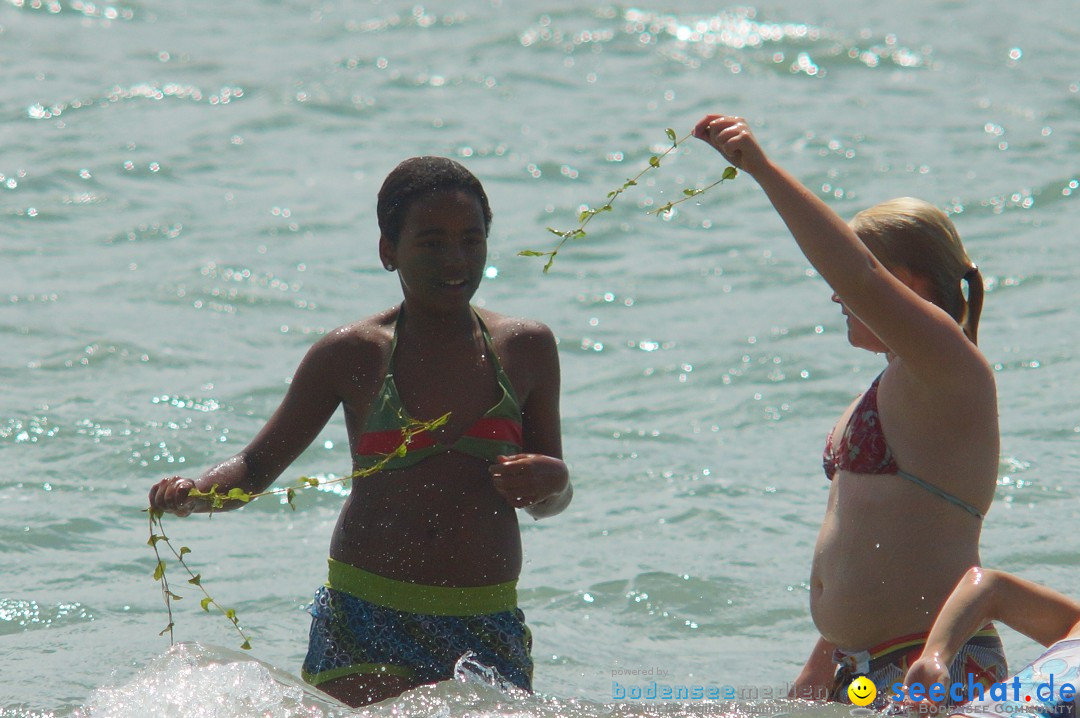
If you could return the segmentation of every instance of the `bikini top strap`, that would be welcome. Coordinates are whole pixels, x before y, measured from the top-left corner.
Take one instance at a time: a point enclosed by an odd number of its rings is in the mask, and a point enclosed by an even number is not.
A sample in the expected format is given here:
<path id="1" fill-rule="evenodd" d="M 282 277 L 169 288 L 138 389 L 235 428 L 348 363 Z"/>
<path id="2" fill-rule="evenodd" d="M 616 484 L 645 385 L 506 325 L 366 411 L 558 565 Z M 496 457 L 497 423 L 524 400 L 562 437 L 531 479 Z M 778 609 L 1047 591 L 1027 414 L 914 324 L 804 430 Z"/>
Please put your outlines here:
<path id="1" fill-rule="evenodd" d="M 472 308 L 474 314 L 480 327 L 482 336 L 488 351 L 491 355 L 496 374 L 497 381 L 515 404 L 520 406 L 520 401 L 513 385 L 502 366 L 497 353 L 489 330 L 476 309 Z M 404 310 L 403 303 L 399 308 L 398 314 L 394 323 L 394 330 L 391 341 L 390 354 L 386 374 L 387 379 L 394 376 L 394 361 L 397 347 L 399 326 Z"/>
<path id="2" fill-rule="evenodd" d="M 930 493 L 941 498 L 950 503 L 960 508 L 980 520 L 984 518 L 983 514 L 970 504 L 937 486 L 926 481 L 912 474 L 897 468 L 897 475 L 911 482 Z M 876 386 L 884 374 L 884 369 L 873 382 L 872 386 L 876 391 Z"/>
<path id="3" fill-rule="evenodd" d="M 398 341 L 398 332 L 399 326 L 404 309 L 404 304 L 399 306 L 398 313 L 394 321 L 394 325 L 390 348 L 390 354 L 387 366 L 386 376 L 391 378 L 394 374 L 394 362 L 396 354 L 396 349 Z"/>
<path id="4" fill-rule="evenodd" d="M 516 404 L 520 404 L 513 385 L 502 366 L 495 348 L 493 340 L 488 329 L 479 314 L 475 309 L 473 310 L 478 322 L 487 347 L 492 357 L 493 365 L 495 369 L 498 383 L 502 386 Z"/>
<path id="5" fill-rule="evenodd" d="M 980 520 L 984 518 L 983 514 L 970 504 L 938 487 L 902 470 L 898 470 L 897 475 L 909 481 L 932 494 L 939 497 L 952 504 L 962 509 Z"/>

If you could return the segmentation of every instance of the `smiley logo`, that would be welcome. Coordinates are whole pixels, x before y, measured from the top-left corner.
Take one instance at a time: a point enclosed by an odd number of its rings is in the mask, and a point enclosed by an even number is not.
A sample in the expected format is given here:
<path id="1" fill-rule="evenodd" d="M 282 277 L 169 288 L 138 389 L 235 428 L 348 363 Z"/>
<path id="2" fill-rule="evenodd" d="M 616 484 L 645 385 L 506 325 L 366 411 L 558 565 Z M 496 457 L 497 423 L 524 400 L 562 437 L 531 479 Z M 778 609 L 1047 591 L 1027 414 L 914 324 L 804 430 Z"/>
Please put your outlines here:
<path id="1" fill-rule="evenodd" d="M 849 684 L 847 692 L 851 703 L 857 706 L 864 707 L 870 704 L 875 700 L 877 692 L 875 684 L 865 676 L 859 676 Z"/>

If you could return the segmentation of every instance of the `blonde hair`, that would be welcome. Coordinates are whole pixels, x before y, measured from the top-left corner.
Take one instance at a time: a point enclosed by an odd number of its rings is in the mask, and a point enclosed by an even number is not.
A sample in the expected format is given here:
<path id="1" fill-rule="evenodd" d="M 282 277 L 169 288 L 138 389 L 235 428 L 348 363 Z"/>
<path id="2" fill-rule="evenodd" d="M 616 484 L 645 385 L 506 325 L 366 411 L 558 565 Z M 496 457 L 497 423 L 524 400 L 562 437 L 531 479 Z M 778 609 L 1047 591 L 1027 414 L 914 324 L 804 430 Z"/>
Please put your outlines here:
<path id="1" fill-rule="evenodd" d="M 979 271 L 967 254 L 954 225 L 945 213 L 928 202 L 910 197 L 903 197 L 886 201 L 859 212 L 851 222 L 851 227 L 879 261 L 890 271 L 902 268 L 929 282 L 932 294 L 931 300 L 956 320 L 973 343 L 977 343 L 977 330 L 983 302 L 983 280 Z M 969 286 L 966 299 L 961 287 L 962 280 Z"/>

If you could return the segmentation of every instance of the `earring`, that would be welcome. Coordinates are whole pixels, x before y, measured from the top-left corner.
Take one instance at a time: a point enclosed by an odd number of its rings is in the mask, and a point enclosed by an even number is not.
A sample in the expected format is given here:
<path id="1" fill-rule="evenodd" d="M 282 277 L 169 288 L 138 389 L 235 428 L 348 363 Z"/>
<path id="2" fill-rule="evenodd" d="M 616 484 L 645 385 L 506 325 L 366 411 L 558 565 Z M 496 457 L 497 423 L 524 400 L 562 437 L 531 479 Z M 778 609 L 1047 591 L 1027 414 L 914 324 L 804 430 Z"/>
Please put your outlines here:
<path id="1" fill-rule="evenodd" d="M 391 263 L 386 263 L 384 266 L 387 271 L 395 271 L 395 266 Z"/>

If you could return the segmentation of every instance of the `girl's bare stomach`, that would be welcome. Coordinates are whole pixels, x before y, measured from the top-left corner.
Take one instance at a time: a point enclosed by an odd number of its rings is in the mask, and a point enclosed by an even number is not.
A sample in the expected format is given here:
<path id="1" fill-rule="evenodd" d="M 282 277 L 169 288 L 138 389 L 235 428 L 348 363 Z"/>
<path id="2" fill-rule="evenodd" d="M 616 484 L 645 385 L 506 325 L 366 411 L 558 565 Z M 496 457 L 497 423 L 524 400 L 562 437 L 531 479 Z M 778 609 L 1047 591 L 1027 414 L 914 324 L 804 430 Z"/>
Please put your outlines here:
<path id="1" fill-rule="evenodd" d="M 929 631 L 940 608 L 966 570 L 979 562 L 978 544 L 981 522 L 917 487 L 904 485 L 899 477 L 840 474 L 833 480 L 845 482 L 833 486 L 829 506 L 817 541 L 811 575 L 811 611 L 815 625 L 823 637 L 842 648 L 860 651 L 900 636 Z"/>
<path id="2" fill-rule="evenodd" d="M 331 542 L 330 557 L 386 577 L 421 584 L 455 586 L 484 586 L 517 579 L 521 568 L 521 545 L 516 513 L 495 491 L 487 471 L 487 462 L 451 452 L 402 470 L 382 472 L 356 482 L 341 512 Z"/>

